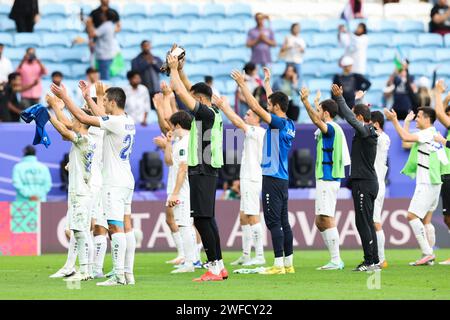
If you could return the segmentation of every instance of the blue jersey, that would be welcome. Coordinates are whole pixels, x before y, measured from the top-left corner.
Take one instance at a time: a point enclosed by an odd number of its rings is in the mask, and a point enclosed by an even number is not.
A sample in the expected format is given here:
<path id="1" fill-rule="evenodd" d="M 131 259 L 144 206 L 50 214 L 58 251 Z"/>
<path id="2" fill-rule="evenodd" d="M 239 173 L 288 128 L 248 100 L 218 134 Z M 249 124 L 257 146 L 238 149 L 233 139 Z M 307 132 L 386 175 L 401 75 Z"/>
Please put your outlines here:
<path id="1" fill-rule="evenodd" d="M 263 150 L 262 171 L 263 176 L 268 176 L 285 180 L 289 180 L 288 165 L 288 159 L 289 151 L 292 145 L 292 142 L 295 137 L 295 126 L 292 120 L 285 118 L 281 118 L 272 114 L 271 117 L 271 122 L 268 129 L 265 134 Z"/>
<path id="2" fill-rule="evenodd" d="M 332 153 L 335 136 L 335 129 L 331 124 L 327 123 L 327 133 L 325 134 L 322 133 L 323 145 L 323 159 L 323 176 L 322 180 L 329 181 L 340 181 L 340 178 L 333 178 L 332 173 L 333 164 Z"/>

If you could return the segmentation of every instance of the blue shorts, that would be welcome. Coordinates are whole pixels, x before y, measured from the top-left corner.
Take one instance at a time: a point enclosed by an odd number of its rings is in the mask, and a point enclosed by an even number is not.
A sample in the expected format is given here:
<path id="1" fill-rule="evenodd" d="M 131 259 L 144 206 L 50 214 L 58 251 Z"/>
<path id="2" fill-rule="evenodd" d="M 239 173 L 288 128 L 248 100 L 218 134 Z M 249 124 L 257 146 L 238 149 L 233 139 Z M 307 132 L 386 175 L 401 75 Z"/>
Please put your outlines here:
<path id="1" fill-rule="evenodd" d="M 281 224 L 283 220 L 287 219 L 288 213 L 288 192 L 289 184 L 288 180 L 281 179 L 268 176 L 263 176 L 262 189 L 262 200 L 265 223 L 269 229 L 273 226 L 276 226 Z"/>

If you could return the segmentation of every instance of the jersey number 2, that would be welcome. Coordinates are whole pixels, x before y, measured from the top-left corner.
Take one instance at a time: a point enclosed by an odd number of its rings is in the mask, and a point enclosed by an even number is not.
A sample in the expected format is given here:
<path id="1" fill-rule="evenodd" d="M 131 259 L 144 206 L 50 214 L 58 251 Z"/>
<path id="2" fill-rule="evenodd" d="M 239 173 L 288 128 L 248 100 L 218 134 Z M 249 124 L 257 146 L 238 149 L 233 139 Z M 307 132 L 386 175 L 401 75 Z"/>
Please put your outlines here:
<path id="1" fill-rule="evenodd" d="M 132 148 L 134 141 L 134 136 L 130 135 L 125 136 L 124 141 L 123 139 L 124 147 L 120 153 L 120 158 L 125 161 L 125 160 L 129 160 L 132 149 Z"/>

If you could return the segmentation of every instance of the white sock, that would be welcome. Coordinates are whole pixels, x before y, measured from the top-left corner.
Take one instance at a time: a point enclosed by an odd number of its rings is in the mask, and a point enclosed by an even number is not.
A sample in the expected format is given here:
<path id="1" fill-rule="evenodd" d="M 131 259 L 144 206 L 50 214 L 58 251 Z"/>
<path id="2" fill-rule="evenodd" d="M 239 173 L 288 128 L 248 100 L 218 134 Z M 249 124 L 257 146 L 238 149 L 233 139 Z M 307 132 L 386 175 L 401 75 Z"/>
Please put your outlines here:
<path id="1" fill-rule="evenodd" d="M 377 242 L 378 250 L 379 261 L 382 262 L 386 261 L 385 260 L 385 235 L 383 230 L 378 230 L 380 231 L 376 231 Z"/>
<path id="2" fill-rule="evenodd" d="M 75 238 L 74 233 L 72 230 L 70 233 L 70 237 L 68 251 L 67 259 L 65 264 L 63 268 L 66 269 L 73 269 L 75 266 L 76 261 L 78 253 L 77 242 Z"/>
<path id="3" fill-rule="evenodd" d="M 201 257 L 201 253 L 203 246 L 201 242 L 199 243 L 197 243 L 197 256 L 198 260 L 196 261 L 202 261 Z"/>
<path id="4" fill-rule="evenodd" d="M 221 270 L 225 268 L 223 260 L 222 259 L 218 261 L 219 269 Z"/>
<path id="5" fill-rule="evenodd" d="M 341 261 L 339 247 L 339 235 L 338 231 L 336 227 L 332 227 L 334 228 L 326 229 L 325 231 L 321 232 L 321 234 L 326 245 L 329 251 L 330 256 L 331 258 L 331 262 L 338 264 Z"/>
<path id="6" fill-rule="evenodd" d="M 210 262 L 209 265 L 209 271 L 215 275 L 219 275 L 221 270 L 219 266 L 219 264 L 217 260 L 216 261 Z"/>
<path id="7" fill-rule="evenodd" d="M 87 232 L 81 231 L 77 231 L 75 232 L 74 233 L 74 237 L 77 243 L 78 251 L 78 256 L 80 267 L 80 272 L 84 274 L 88 273 L 89 269 L 89 243 L 88 236 Z"/>
<path id="8" fill-rule="evenodd" d="M 253 243 L 255 247 L 255 249 L 256 257 L 260 258 L 264 258 L 263 236 L 262 233 L 262 227 L 261 223 L 257 223 L 253 225 L 251 225 L 251 230 Z"/>
<path id="9" fill-rule="evenodd" d="M 435 247 L 436 239 L 435 229 L 432 223 L 430 223 L 424 225 L 428 242 L 431 248 Z"/>
<path id="10" fill-rule="evenodd" d="M 97 273 L 101 273 L 103 272 L 103 268 L 104 260 L 107 248 L 107 240 L 106 235 L 98 235 L 94 237 L 94 252 L 95 250 L 94 259 L 94 271 Z"/>
<path id="11" fill-rule="evenodd" d="M 176 246 L 177 252 L 177 256 L 180 257 L 184 257 L 185 255 L 183 248 L 181 236 L 179 231 L 175 232 L 172 232 L 172 235 Z"/>
<path id="12" fill-rule="evenodd" d="M 195 228 L 192 225 L 190 229 L 191 230 L 192 236 L 194 243 L 195 257 L 194 262 L 201 261 L 201 253 L 202 243 L 197 243 L 197 236 Z"/>
<path id="13" fill-rule="evenodd" d="M 290 255 L 286 257 L 284 257 L 284 266 L 287 267 L 292 267 L 293 265 L 293 254 Z"/>
<path id="14" fill-rule="evenodd" d="M 182 241 L 184 253 L 185 253 L 185 265 L 189 267 L 193 266 L 193 263 L 197 261 L 196 258 L 196 244 L 195 240 L 192 235 L 192 227 L 190 226 L 180 226 L 179 229 Z"/>
<path id="15" fill-rule="evenodd" d="M 125 255 L 127 244 L 125 233 L 121 232 L 119 233 L 114 233 L 111 237 L 111 249 L 113 264 L 113 268 L 116 275 L 120 276 L 124 276 L 125 259 Z"/>
<path id="16" fill-rule="evenodd" d="M 250 225 L 243 225 L 241 226 L 242 230 L 242 238 L 243 252 L 243 256 L 246 257 L 250 257 L 252 241 L 252 236 L 251 229 Z"/>
<path id="17" fill-rule="evenodd" d="M 426 237 L 425 227 L 420 219 L 416 219 L 409 221 L 409 223 L 415 235 L 421 249 L 422 253 L 426 255 L 430 255 L 433 254 L 433 250 L 430 246 Z"/>
<path id="18" fill-rule="evenodd" d="M 284 258 L 282 257 L 277 257 L 279 258 L 275 258 L 274 261 L 274 266 L 277 267 L 283 267 L 284 265 L 284 260 L 283 262 Z"/>
<path id="19" fill-rule="evenodd" d="M 136 238 L 133 230 L 125 234 L 126 240 L 125 266 L 124 270 L 126 273 L 130 273 L 133 274 L 134 263 L 136 246 Z"/>

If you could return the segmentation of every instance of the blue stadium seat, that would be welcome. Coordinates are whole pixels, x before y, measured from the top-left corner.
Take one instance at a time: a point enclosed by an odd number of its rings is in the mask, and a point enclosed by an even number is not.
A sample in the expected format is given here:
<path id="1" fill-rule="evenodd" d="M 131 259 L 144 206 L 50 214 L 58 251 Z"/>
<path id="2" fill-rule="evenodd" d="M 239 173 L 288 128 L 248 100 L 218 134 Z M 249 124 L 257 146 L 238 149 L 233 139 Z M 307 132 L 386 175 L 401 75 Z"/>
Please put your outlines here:
<path id="1" fill-rule="evenodd" d="M 320 24 L 320 28 L 322 32 L 337 32 L 339 24 L 340 25 L 346 25 L 346 24 L 345 20 L 341 19 L 325 19 L 327 20 L 323 20 Z"/>
<path id="2" fill-rule="evenodd" d="M 443 39 L 441 35 L 432 33 L 424 33 L 418 35 L 418 46 L 421 47 L 434 48 L 438 48 L 443 47 Z"/>
<path id="3" fill-rule="evenodd" d="M 381 50 L 380 51 L 380 62 L 389 62 L 393 61 L 396 56 L 398 52 L 398 50 L 393 48 L 385 48 Z"/>
<path id="4" fill-rule="evenodd" d="M 57 18 L 66 18 L 68 15 L 67 9 L 65 5 L 57 3 L 50 3 L 43 5 L 39 10 L 41 15 L 45 18 L 52 18 L 50 19 Z"/>
<path id="5" fill-rule="evenodd" d="M 318 77 L 320 74 L 319 69 L 316 64 L 314 64 L 304 63 L 302 66 L 302 74 L 304 78 L 314 77 Z"/>
<path id="6" fill-rule="evenodd" d="M 207 18 L 209 19 L 198 19 L 191 21 L 190 26 L 190 32 L 193 33 L 200 35 L 207 33 L 212 33 L 217 31 L 217 24 L 216 19 L 211 19 Z"/>
<path id="7" fill-rule="evenodd" d="M 72 39 L 71 39 L 66 35 L 62 33 L 43 33 L 42 35 L 41 33 L 42 39 L 41 47 L 70 47 L 72 44 Z"/>
<path id="8" fill-rule="evenodd" d="M 450 47 L 450 34 L 446 34 L 444 37 L 444 42 L 446 47 Z"/>
<path id="9" fill-rule="evenodd" d="M 210 35 L 206 37 L 205 43 L 205 47 L 216 48 L 228 48 L 233 46 L 232 39 L 231 35 L 227 34 L 213 34 L 215 35 Z"/>
<path id="10" fill-rule="evenodd" d="M 46 68 L 48 72 L 46 76 L 46 78 L 49 78 L 52 72 L 57 71 L 59 71 L 63 73 L 64 77 L 71 78 L 72 78 L 72 73 L 71 68 L 69 64 L 57 63 L 48 63 L 46 66 Z"/>
<path id="11" fill-rule="evenodd" d="M 242 65 L 249 61 L 250 56 L 250 52 L 248 49 L 244 48 L 240 49 L 236 49 L 227 49 L 221 50 L 221 55 L 221 59 L 222 61 L 227 63 L 238 62 L 242 63 Z M 220 51 L 217 51 L 218 54 Z"/>
<path id="12" fill-rule="evenodd" d="M 271 72 L 273 75 L 273 77 L 275 82 L 275 77 L 277 77 L 281 76 L 284 72 L 286 68 L 286 63 L 284 62 L 278 61 L 280 62 L 275 62 L 271 67 Z"/>
<path id="13" fill-rule="evenodd" d="M 189 25 L 183 20 L 173 19 L 171 20 L 164 20 L 163 25 L 163 30 L 167 33 L 175 33 L 173 32 L 185 33 L 190 32 Z"/>
<path id="14" fill-rule="evenodd" d="M 235 18 L 249 18 L 253 17 L 252 10 L 251 6 L 246 4 L 240 3 L 234 3 L 230 5 L 229 5 L 226 11 L 227 16 L 229 16 Z"/>
<path id="15" fill-rule="evenodd" d="M 336 34 L 326 33 L 316 33 L 318 34 L 314 34 L 311 44 L 311 46 L 315 47 L 319 47 L 323 48 L 324 47 L 329 48 L 336 47 L 338 43 L 337 39 Z"/>
<path id="16" fill-rule="evenodd" d="M 330 77 L 330 78 L 335 74 L 341 73 L 342 71 L 337 62 L 330 62 L 328 63 L 324 63 L 320 64 L 318 69 L 320 77 Z M 316 68 L 317 70 L 317 65 Z"/>
<path id="17" fill-rule="evenodd" d="M 72 78 L 76 79 L 80 79 L 85 78 L 86 71 L 89 66 L 90 65 L 86 63 L 84 64 L 80 64 L 76 63 L 71 65 L 71 74 Z"/>
<path id="18" fill-rule="evenodd" d="M 392 38 L 391 35 L 382 33 L 371 33 L 368 35 L 369 39 L 369 47 L 372 48 L 381 48 L 390 47 Z"/>
<path id="19" fill-rule="evenodd" d="M 401 48 L 415 47 L 417 43 L 417 36 L 414 34 L 394 34 L 392 38 L 392 42 L 393 46 L 398 46 Z"/>
<path id="20" fill-rule="evenodd" d="M 224 94 L 228 96 L 234 96 L 235 93 L 237 89 L 237 86 L 235 81 L 231 79 L 225 81 L 225 90 Z M 233 100 L 229 100 L 230 104 L 233 105 L 234 103 L 234 98 Z"/>
<path id="21" fill-rule="evenodd" d="M 380 91 L 384 89 L 386 85 L 388 79 L 385 77 L 371 77 L 370 79 L 371 85 L 370 90 L 376 90 Z"/>
<path id="22" fill-rule="evenodd" d="M 348 31 L 352 32 L 356 30 L 357 26 L 361 23 L 365 23 L 367 27 L 368 23 L 368 20 L 366 19 L 354 19 L 349 21 L 347 22 L 349 23 L 344 23 L 347 27 Z M 376 28 L 372 28 L 368 31 L 373 32 L 379 31 L 378 30 L 379 26 L 377 25 L 376 24 Z"/>
<path id="23" fill-rule="evenodd" d="M 431 74 L 430 66 L 429 63 L 413 63 L 409 65 L 409 70 L 410 74 L 416 76 L 414 77 L 426 76 L 430 76 Z"/>
<path id="24" fill-rule="evenodd" d="M 128 19 L 145 18 L 149 15 L 148 12 L 149 10 L 147 5 L 136 3 L 126 3 L 123 8 L 121 12 L 121 14 L 125 19 L 122 20 L 125 21 Z"/>
<path id="25" fill-rule="evenodd" d="M 376 63 L 381 62 L 380 59 L 380 58 L 382 54 L 383 49 L 377 48 L 372 48 L 369 50 L 367 50 L 367 59 L 368 61 L 373 63 L 374 62 Z"/>
<path id="26" fill-rule="evenodd" d="M 233 34 L 232 37 L 232 45 L 235 47 L 245 47 L 246 45 L 247 38 L 247 34 L 241 33 L 237 33 L 239 34 Z"/>
<path id="27" fill-rule="evenodd" d="M 227 93 L 227 91 L 226 84 L 224 80 L 218 80 L 218 79 L 214 81 L 214 87 L 223 95 Z"/>
<path id="28" fill-rule="evenodd" d="M 0 19 L 0 31 L 7 32 L 11 32 L 16 30 L 16 26 L 14 22 L 14 21 L 4 18 L 6 19 Z"/>
<path id="29" fill-rule="evenodd" d="M 320 32 L 321 28 L 320 24 L 318 20 L 308 20 L 304 19 L 306 20 L 301 20 L 300 23 L 302 32 L 306 33 L 309 32 Z"/>
<path id="30" fill-rule="evenodd" d="M 425 31 L 423 22 L 415 20 L 405 20 L 400 23 L 400 25 L 402 32 L 421 33 Z"/>
<path id="31" fill-rule="evenodd" d="M 385 33 L 395 33 L 400 31 L 400 29 L 399 25 L 397 21 L 389 20 L 368 20 L 367 25 L 369 32 L 374 31 Z"/>
<path id="32" fill-rule="evenodd" d="M 307 63 L 315 62 L 317 63 L 326 62 L 329 60 L 328 49 L 316 48 L 307 48 L 305 51 L 304 57 L 304 61 Z"/>
<path id="33" fill-rule="evenodd" d="M 245 32 L 247 31 L 241 20 L 237 19 L 225 19 L 223 20 L 218 20 L 217 23 L 217 29 L 216 31 L 220 33 L 229 32 Z"/>
<path id="34" fill-rule="evenodd" d="M 271 22 L 271 27 L 274 32 L 280 32 L 289 33 L 293 22 L 286 20 L 282 20 L 278 19 Z"/>
<path id="35" fill-rule="evenodd" d="M 133 47 L 135 48 L 125 48 L 121 49 L 121 52 L 123 56 L 124 60 L 129 61 L 130 61 L 133 59 L 141 52 L 139 48 Z"/>
<path id="36" fill-rule="evenodd" d="M 186 19 L 193 18 L 197 18 L 200 16 L 200 12 L 199 8 L 196 4 L 182 3 L 184 4 L 177 5 L 175 8 L 175 16 L 178 18 Z"/>
<path id="37" fill-rule="evenodd" d="M 2 33 L 4 32 L 0 33 L 0 43 L 3 43 L 6 47 L 10 47 L 14 46 L 14 42 L 13 37 L 11 33 Z"/>
<path id="38" fill-rule="evenodd" d="M 200 64 L 186 64 L 184 68 L 184 70 L 189 77 L 203 77 L 206 75 L 210 75 L 210 70 L 209 66 L 203 63 L 198 63 Z"/>
<path id="39" fill-rule="evenodd" d="M 179 37 L 175 35 L 171 34 L 163 33 L 161 34 L 154 34 L 151 41 L 152 43 L 152 47 L 158 48 L 164 48 L 167 52 L 171 47 L 174 43 L 178 43 Z"/>
<path id="40" fill-rule="evenodd" d="M 84 28 L 85 28 L 82 23 L 78 20 L 58 19 L 59 20 L 54 20 L 55 26 L 55 30 L 60 30 L 66 32 L 72 31 L 73 32 L 84 32 Z"/>
<path id="41" fill-rule="evenodd" d="M 226 14 L 226 9 L 224 5 L 219 3 L 208 3 L 203 6 L 203 16 L 210 18 L 225 18 Z"/>
<path id="42" fill-rule="evenodd" d="M 336 64 L 343 55 L 344 55 L 345 51 L 343 48 L 336 48 L 327 50 L 328 52 L 328 61 L 332 62 L 336 62 Z M 369 49 L 368 51 L 370 51 Z"/>
<path id="43" fill-rule="evenodd" d="M 34 33 L 16 33 L 14 36 L 14 42 L 16 47 L 36 47 L 40 46 L 42 42 L 42 38 L 38 34 Z"/>
<path id="44" fill-rule="evenodd" d="M 437 73 L 438 77 L 443 77 L 450 78 L 450 65 L 448 64 L 443 64 L 442 66 L 441 64 L 437 70 Z"/>
<path id="45" fill-rule="evenodd" d="M 168 18 L 172 18 L 173 16 L 173 12 L 172 7 L 171 5 L 163 4 L 157 3 L 159 4 L 155 4 L 151 5 L 149 12 L 150 16 L 153 17 Z"/>
<path id="46" fill-rule="evenodd" d="M 188 33 L 190 34 L 183 35 L 179 40 L 179 44 L 189 51 L 190 50 L 198 48 L 203 48 L 204 44 L 208 44 L 208 41 L 205 42 L 205 38 L 195 33 Z"/>
<path id="47" fill-rule="evenodd" d="M 125 48 L 133 47 L 137 47 L 140 46 L 141 42 L 144 40 L 150 40 L 145 33 L 135 33 L 137 34 L 131 33 L 126 33 L 120 32 L 117 36 L 118 41 L 121 46 Z"/>
<path id="48" fill-rule="evenodd" d="M 159 33 L 163 31 L 162 28 L 164 19 L 148 19 L 146 20 L 137 20 L 136 23 L 136 28 L 138 33 L 150 33 L 152 32 Z"/>
<path id="49" fill-rule="evenodd" d="M 41 32 L 51 32 L 55 31 L 55 21 L 53 20 L 42 19 L 35 25 L 34 30 L 34 31 L 38 33 Z M 58 31 L 60 31 L 59 29 Z"/>
<path id="50" fill-rule="evenodd" d="M 436 58 L 433 50 L 426 49 L 420 48 L 422 49 L 411 49 L 409 52 L 408 57 L 411 63 L 422 62 L 435 62 Z"/>
<path id="51" fill-rule="evenodd" d="M 331 90 L 332 80 L 330 79 L 312 79 L 308 81 L 308 85 L 309 89 L 312 93 L 312 94 L 319 90 L 322 92 L 327 92 Z"/>
<path id="52" fill-rule="evenodd" d="M 395 66 L 393 62 L 392 63 L 386 62 L 387 63 L 370 64 L 369 67 L 369 74 L 374 77 L 378 77 L 385 76 L 387 77 L 391 75 L 394 70 Z"/>
<path id="53" fill-rule="evenodd" d="M 242 70 L 243 66 L 240 62 L 237 62 L 233 63 L 227 63 L 215 64 L 211 66 L 211 74 L 215 79 L 222 80 L 226 80 L 230 79 L 230 75 L 232 70 Z"/>
<path id="54" fill-rule="evenodd" d="M 446 48 L 441 48 L 443 49 L 437 49 L 435 50 L 436 60 L 437 61 L 441 63 L 446 62 L 446 63 L 450 62 L 450 49 Z"/>
<path id="55" fill-rule="evenodd" d="M 382 102 L 383 93 L 380 91 L 369 90 L 366 94 L 364 98 L 365 103 L 367 103 L 371 105 L 371 111 L 375 111 L 373 107 L 376 106 L 381 106 Z"/>
<path id="56" fill-rule="evenodd" d="M 90 54 L 88 49 L 85 47 L 72 47 L 74 48 L 66 49 L 57 49 L 56 53 L 58 57 L 61 62 L 88 62 L 90 58 Z"/>
<path id="57" fill-rule="evenodd" d="M 121 32 L 125 32 L 134 33 L 138 31 L 137 28 L 137 21 L 142 20 L 137 17 L 134 19 L 126 19 L 122 21 L 121 22 Z"/>
<path id="58" fill-rule="evenodd" d="M 0 4 L 0 18 L 3 19 L 8 18 L 9 14 L 11 10 L 11 5 L 4 4 Z"/>
<path id="59" fill-rule="evenodd" d="M 44 47 L 46 48 L 40 48 L 36 49 L 36 54 L 39 59 L 45 64 L 50 63 L 55 63 L 60 61 L 58 56 L 55 53 L 55 52 L 54 48 L 50 48 Z"/>

